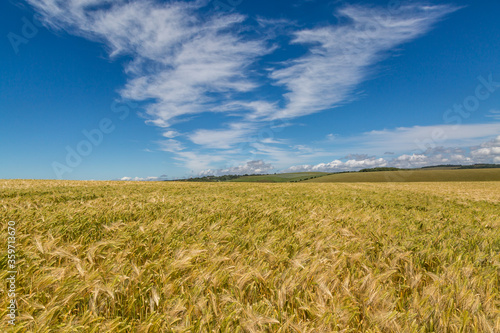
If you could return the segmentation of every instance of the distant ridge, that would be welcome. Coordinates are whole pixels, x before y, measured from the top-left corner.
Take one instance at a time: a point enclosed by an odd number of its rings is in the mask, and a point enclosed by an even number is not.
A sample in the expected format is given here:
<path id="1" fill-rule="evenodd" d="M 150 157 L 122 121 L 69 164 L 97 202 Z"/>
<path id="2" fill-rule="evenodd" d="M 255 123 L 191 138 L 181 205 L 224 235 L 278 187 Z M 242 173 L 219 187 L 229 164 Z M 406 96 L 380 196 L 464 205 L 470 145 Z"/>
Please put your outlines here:
<path id="1" fill-rule="evenodd" d="M 305 181 L 308 182 L 325 182 L 353 183 L 364 182 L 368 183 L 389 182 L 466 182 L 489 181 L 500 181 L 500 168 L 443 168 L 438 167 L 434 168 L 426 168 L 406 170 L 371 172 L 361 172 L 337 174 L 332 174 L 316 179 Z"/>
<path id="2" fill-rule="evenodd" d="M 500 171 L 472 173 L 469 171 L 477 170 L 500 169 L 500 164 L 449 165 L 443 165 L 427 166 L 419 168 L 406 169 L 391 167 L 380 167 L 363 169 L 358 171 L 347 171 L 331 173 L 323 172 L 305 172 L 291 173 L 257 174 L 231 175 L 198 177 L 176 180 L 174 181 L 189 182 L 265 182 L 269 183 L 296 182 L 301 182 L 305 181 L 314 182 L 319 182 L 328 181 L 325 177 L 329 177 L 335 181 L 357 182 L 358 181 L 375 182 L 390 181 L 477 181 L 500 180 Z M 361 176 L 366 173 L 383 173 L 383 175 L 375 176 Z M 446 174 L 447 171 L 462 171 L 462 173 Z M 425 174 L 419 174 L 409 177 L 410 173 L 425 172 Z M 429 173 L 434 171 L 434 175 Z"/>

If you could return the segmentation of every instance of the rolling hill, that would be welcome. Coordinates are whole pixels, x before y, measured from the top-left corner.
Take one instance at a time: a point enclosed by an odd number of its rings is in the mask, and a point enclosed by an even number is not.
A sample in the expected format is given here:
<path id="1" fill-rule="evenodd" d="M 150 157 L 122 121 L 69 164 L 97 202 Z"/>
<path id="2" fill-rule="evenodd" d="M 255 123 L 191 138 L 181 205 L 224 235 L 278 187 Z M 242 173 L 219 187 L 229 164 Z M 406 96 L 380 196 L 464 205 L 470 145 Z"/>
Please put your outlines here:
<path id="1" fill-rule="evenodd" d="M 332 182 L 417 182 L 438 182 L 461 181 L 500 181 L 500 169 L 450 169 L 446 170 L 434 169 L 423 169 L 411 170 L 391 171 L 369 172 L 364 172 L 342 173 L 326 175 L 322 177 L 307 180 L 304 182 L 317 182 L 321 183 Z"/>

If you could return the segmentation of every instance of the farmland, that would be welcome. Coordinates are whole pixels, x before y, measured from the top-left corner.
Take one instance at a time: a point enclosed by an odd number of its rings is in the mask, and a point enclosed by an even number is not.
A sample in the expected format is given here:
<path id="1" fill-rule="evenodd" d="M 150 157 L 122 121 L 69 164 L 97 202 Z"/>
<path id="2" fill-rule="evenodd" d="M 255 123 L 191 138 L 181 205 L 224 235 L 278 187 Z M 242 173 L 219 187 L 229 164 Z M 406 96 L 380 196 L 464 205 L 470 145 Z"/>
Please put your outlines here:
<path id="1" fill-rule="evenodd" d="M 307 182 L 444 182 L 457 181 L 462 182 L 469 181 L 473 182 L 480 181 L 500 181 L 500 168 L 492 169 L 457 169 L 459 170 L 447 169 L 442 170 L 436 169 L 422 169 L 394 171 L 366 172 L 340 173 L 327 175 L 313 179 L 305 180 Z"/>
<path id="2" fill-rule="evenodd" d="M 330 173 L 324 172 L 303 172 L 264 174 L 238 175 L 209 176 L 181 179 L 175 181 L 192 182 L 245 182 L 268 183 L 300 182 L 304 181 L 315 182 L 346 182 L 350 183 L 361 182 L 431 182 L 468 181 L 472 182 L 481 181 L 500 181 L 500 165 L 492 165 L 452 166 L 435 166 L 416 169 L 403 169 L 383 167 L 355 171 Z"/>
<path id="3" fill-rule="evenodd" d="M 256 183 L 118 182 L 1 180 L 0 185 L 2 233 L 7 236 L 7 221 L 16 221 L 19 257 L 17 280 L 18 322 L 12 332 L 491 332 L 500 332 L 500 182 L 362 183 Z M 7 297 L 2 297 L 0 303 L 2 318 L 7 314 Z M 4 249 L 1 257 L 2 267 L 6 267 L 7 255 Z M 7 271 L 2 269 L 2 280 L 7 279 Z"/>

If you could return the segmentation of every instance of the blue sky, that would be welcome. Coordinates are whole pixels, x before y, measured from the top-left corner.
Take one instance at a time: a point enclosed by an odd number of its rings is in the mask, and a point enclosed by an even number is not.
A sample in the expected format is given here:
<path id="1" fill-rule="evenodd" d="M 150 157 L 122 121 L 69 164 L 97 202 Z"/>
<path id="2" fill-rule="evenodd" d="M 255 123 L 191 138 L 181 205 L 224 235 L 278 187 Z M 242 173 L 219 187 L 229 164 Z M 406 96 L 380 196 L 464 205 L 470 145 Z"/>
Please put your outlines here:
<path id="1" fill-rule="evenodd" d="M 88 179 L 168 179 L 214 174 L 270 173 L 288 171 L 342 171 L 381 166 L 412 167 L 442 164 L 500 163 L 500 26 L 498 22 L 500 3 L 492 1 L 281 1 L 239 0 L 183 1 L 28 0 L 23 2 L 6 1 L 0 4 L 2 38 L 0 76 L 0 178 Z"/>

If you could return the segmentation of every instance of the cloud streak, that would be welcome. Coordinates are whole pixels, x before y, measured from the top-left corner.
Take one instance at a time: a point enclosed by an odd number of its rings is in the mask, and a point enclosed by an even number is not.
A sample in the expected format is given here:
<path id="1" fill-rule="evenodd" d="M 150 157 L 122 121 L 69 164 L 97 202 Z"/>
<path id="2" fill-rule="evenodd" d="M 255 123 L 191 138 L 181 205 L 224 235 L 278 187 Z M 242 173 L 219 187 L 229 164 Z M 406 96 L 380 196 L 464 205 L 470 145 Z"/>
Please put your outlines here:
<path id="1" fill-rule="evenodd" d="M 500 134 L 500 126 L 494 123 L 490 124 L 470 124 L 457 126 L 455 125 L 443 125 L 402 127 L 391 130 L 376 130 L 364 133 L 355 139 L 360 143 L 360 147 L 367 149 L 380 151 L 390 149 L 397 152 L 406 151 L 424 151 L 429 148 L 443 145 L 470 146 L 478 144 L 490 137 Z"/>
<path id="2" fill-rule="evenodd" d="M 213 163 L 227 163 L 229 159 L 246 160 L 241 144 L 246 142 L 252 157 L 274 155 L 276 160 L 289 162 L 323 154 L 293 147 L 286 152 L 282 141 L 255 135 L 268 127 L 270 121 L 292 119 L 335 108 L 355 98 L 357 88 L 374 73 L 374 65 L 389 55 L 394 48 L 417 38 L 430 31 L 437 22 L 458 8 L 450 6 L 407 5 L 393 10 L 374 7 L 347 5 L 337 10 L 337 16 L 345 18 L 345 23 L 298 30 L 286 21 L 261 18 L 252 23 L 246 16 L 232 12 L 216 12 L 208 8 L 209 1 L 107 0 L 27 0 L 42 16 L 47 26 L 102 43 L 107 47 L 111 58 L 125 56 L 130 60 L 126 64 L 127 83 L 119 90 L 123 98 L 144 102 L 148 123 L 164 128 L 162 141 L 158 141 L 158 149 L 173 154 L 175 159 L 191 170 L 209 169 L 218 170 Z M 269 41 L 278 34 L 287 34 L 293 47 L 304 48 L 302 55 L 272 63 L 265 63 L 264 57 L 278 48 Z M 171 126 L 204 113 L 217 114 L 217 123 L 208 128 L 194 128 L 183 134 Z M 388 133 L 373 132 L 366 135 L 380 144 L 394 142 Z M 277 89 L 278 93 L 262 99 L 260 93 L 271 87 Z M 379 163 L 376 159 L 365 163 Z M 252 34 L 251 29 L 260 31 Z M 387 146 L 392 151 L 397 149 Z"/>
<path id="3" fill-rule="evenodd" d="M 180 117 L 216 110 L 221 100 L 231 99 L 232 94 L 247 92 L 258 86 L 250 76 L 248 68 L 257 58 L 270 52 L 263 40 L 244 38 L 241 27 L 246 17 L 238 14 L 207 13 L 202 16 L 199 11 L 209 3 L 205 1 L 184 2 L 180 1 L 160 2 L 151 0 L 142 1 L 71 0 L 63 2 L 54 0 L 28 0 L 42 15 L 48 25 L 56 29 L 62 29 L 74 34 L 102 42 L 109 48 L 110 56 L 127 55 L 133 58 L 126 66 L 126 72 L 130 78 L 121 91 L 123 97 L 134 100 L 151 102 L 145 108 L 152 124 L 163 127 L 168 127 Z"/>
<path id="4" fill-rule="evenodd" d="M 408 42 L 428 32 L 437 21 L 457 9 L 449 6 L 425 6 L 411 5 L 399 8 L 396 12 L 391 12 L 387 9 L 374 8 L 355 6 L 348 6 L 338 11 L 338 15 L 347 18 L 350 23 L 343 25 L 322 27 L 295 32 L 292 43 L 309 46 L 309 52 L 303 57 L 284 63 L 284 68 L 274 70 L 271 74 L 271 78 L 279 85 L 285 86 L 288 92 L 284 94 L 287 104 L 285 108 L 268 115 L 271 119 L 282 118 L 294 118 L 333 108 L 338 106 L 352 98 L 353 91 L 360 83 L 368 78 L 372 71 L 370 67 L 383 58 L 391 50 L 398 45 Z"/>

